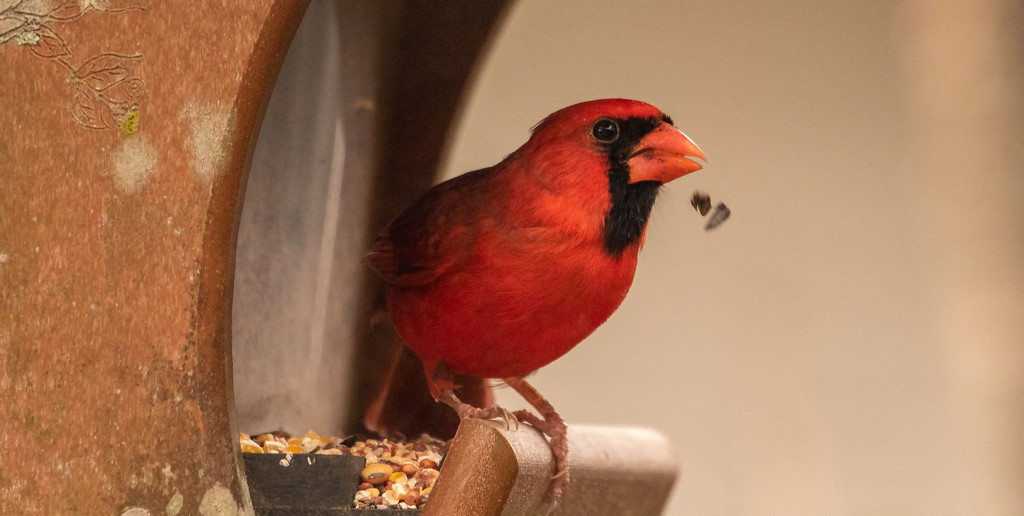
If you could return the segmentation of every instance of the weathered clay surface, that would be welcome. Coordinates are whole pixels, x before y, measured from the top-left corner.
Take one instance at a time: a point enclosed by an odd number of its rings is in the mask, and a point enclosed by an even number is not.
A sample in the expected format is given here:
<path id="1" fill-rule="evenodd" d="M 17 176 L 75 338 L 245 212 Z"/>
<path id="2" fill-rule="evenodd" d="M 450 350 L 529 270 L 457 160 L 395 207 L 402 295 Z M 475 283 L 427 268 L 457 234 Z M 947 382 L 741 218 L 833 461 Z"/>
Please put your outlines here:
<path id="1" fill-rule="evenodd" d="M 230 390 L 230 270 L 237 195 L 269 89 L 305 2 L 269 0 L 192 3 L 121 0 L 72 2 L 0 0 L 0 191 L 0 514 L 232 514 L 251 511 L 239 467 Z"/>

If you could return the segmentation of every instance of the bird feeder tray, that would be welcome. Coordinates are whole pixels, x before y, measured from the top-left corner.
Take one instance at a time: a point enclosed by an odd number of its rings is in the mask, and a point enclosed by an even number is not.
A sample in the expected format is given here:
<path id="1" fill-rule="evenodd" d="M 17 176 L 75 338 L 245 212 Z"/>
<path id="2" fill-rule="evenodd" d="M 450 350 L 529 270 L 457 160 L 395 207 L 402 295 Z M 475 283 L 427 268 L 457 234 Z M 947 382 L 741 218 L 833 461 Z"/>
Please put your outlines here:
<path id="1" fill-rule="evenodd" d="M 246 474 L 255 511 L 259 515 L 288 514 L 343 515 L 383 514 L 423 515 L 526 515 L 546 512 L 548 491 L 554 470 L 554 460 L 545 437 L 526 423 L 510 430 L 498 422 L 470 419 L 461 424 L 442 465 L 441 474 L 428 502 L 419 509 L 353 509 L 360 471 L 365 467 L 365 459 L 359 456 L 293 454 L 244 454 Z M 569 426 L 570 483 L 558 505 L 556 515 L 593 514 L 637 515 L 658 514 L 663 511 L 678 470 L 670 445 L 664 436 L 648 429 L 604 427 Z"/>
<path id="2" fill-rule="evenodd" d="M 419 515 L 421 511 L 417 509 L 354 509 L 354 498 L 360 482 L 360 473 L 366 465 L 365 457 L 350 455 L 295 454 L 255 454 L 245 453 L 243 457 L 247 481 L 255 513 L 268 516 L 277 514 L 314 515 L 333 516 L 383 514 Z"/>

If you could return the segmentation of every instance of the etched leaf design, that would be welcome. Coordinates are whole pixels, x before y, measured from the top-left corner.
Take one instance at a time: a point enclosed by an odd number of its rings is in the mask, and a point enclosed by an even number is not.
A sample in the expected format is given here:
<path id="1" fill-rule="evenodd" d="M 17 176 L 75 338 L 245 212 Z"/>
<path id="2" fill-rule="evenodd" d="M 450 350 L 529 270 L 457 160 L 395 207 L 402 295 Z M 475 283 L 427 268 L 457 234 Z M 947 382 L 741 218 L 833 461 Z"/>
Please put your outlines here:
<path id="1" fill-rule="evenodd" d="M 47 13 L 51 10 L 50 2 L 42 0 L 18 0 L 11 2 L 3 2 L 8 5 L 2 6 L 4 11 L 11 11 L 14 15 L 25 16 L 30 19 L 34 18 L 37 19 L 45 17 Z"/>
<path id="2" fill-rule="evenodd" d="M 118 113 L 114 106 L 119 105 L 125 106 L 125 111 L 137 105 L 145 91 L 140 79 L 132 78 L 128 80 L 122 81 L 97 94 L 114 110 L 116 116 Z M 138 86 L 142 89 L 133 89 Z"/>
<path id="3" fill-rule="evenodd" d="M 71 53 L 63 39 L 48 27 L 44 25 L 35 30 L 39 38 L 38 42 L 33 45 L 27 45 L 30 50 L 38 56 L 44 58 L 56 58 L 70 55 Z"/>
<path id="4" fill-rule="evenodd" d="M 0 17 L 0 44 L 16 36 L 24 31 L 26 24 L 23 20 L 8 16 Z"/>
<path id="5" fill-rule="evenodd" d="M 145 0 L 91 0 L 90 4 L 93 9 L 100 11 L 116 12 L 130 10 L 145 10 L 146 6 Z"/>
<path id="6" fill-rule="evenodd" d="M 72 85 L 70 112 L 76 123 L 84 127 L 96 129 L 102 129 L 109 126 L 108 118 L 112 118 L 109 106 L 102 101 L 91 87 L 81 81 L 74 81 Z"/>
<path id="7" fill-rule="evenodd" d="M 49 12 L 48 17 L 54 20 L 67 21 L 75 19 L 83 14 L 84 9 L 82 0 L 66 0 L 60 2 Z"/>
<path id="8" fill-rule="evenodd" d="M 145 84 L 140 78 L 133 78 L 124 83 L 124 89 L 131 102 L 137 103 L 147 92 Z"/>
<path id="9" fill-rule="evenodd" d="M 103 91 L 130 77 L 133 71 L 141 58 L 141 56 L 127 56 L 109 53 L 99 55 L 90 59 L 77 69 L 75 73 L 78 78 L 97 91 Z"/>
<path id="10" fill-rule="evenodd" d="M 107 106 L 107 110 L 110 114 L 110 118 L 107 118 L 108 122 L 112 120 L 115 126 L 120 125 L 120 121 L 130 112 L 132 107 L 128 103 L 108 98 L 103 94 L 98 94 L 99 100 Z M 109 122 L 107 125 L 110 126 Z"/>

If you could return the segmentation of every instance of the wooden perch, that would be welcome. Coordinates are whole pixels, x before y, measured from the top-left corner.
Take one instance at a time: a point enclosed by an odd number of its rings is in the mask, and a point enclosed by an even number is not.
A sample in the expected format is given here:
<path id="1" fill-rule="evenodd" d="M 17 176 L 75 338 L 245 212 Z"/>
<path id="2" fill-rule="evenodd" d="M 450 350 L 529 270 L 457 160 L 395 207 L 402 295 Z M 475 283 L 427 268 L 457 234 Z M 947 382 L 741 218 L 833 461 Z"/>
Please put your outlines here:
<path id="1" fill-rule="evenodd" d="M 554 460 L 545 437 L 526 423 L 507 431 L 501 422 L 466 419 L 460 426 L 442 468 L 442 474 L 424 511 L 425 516 L 451 515 L 525 515 L 546 513 L 545 496 L 554 467 Z M 570 426 L 569 437 L 571 482 L 554 514 L 565 515 L 643 515 L 660 514 L 666 503 L 678 470 L 671 446 L 664 436 L 649 429 L 633 428 Z"/>

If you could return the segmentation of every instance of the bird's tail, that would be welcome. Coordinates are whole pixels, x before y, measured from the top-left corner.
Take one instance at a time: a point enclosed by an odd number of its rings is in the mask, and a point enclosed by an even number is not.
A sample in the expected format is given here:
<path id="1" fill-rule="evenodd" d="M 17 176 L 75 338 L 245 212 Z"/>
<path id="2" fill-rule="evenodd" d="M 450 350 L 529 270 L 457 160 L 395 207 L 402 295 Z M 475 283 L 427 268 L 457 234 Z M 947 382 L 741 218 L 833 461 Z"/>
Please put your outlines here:
<path id="1" fill-rule="evenodd" d="M 454 436 L 460 421 L 455 411 L 446 405 L 435 401 L 430 395 L 422 364 L 413 351 L 404 345 L 398 345 L 391 366 L 374 400 L 368 408 L 363 422 L 366 428 L 383 436 L 394 436 L 398 434 L 413 438 L 423 433 L 442 439 L 449 439 Z M 487 379 L 459 375 L 455 375 L 456 395 L 464 402 L 477 407 L 488 407 L 494 404 L 493 393 Z"/>

